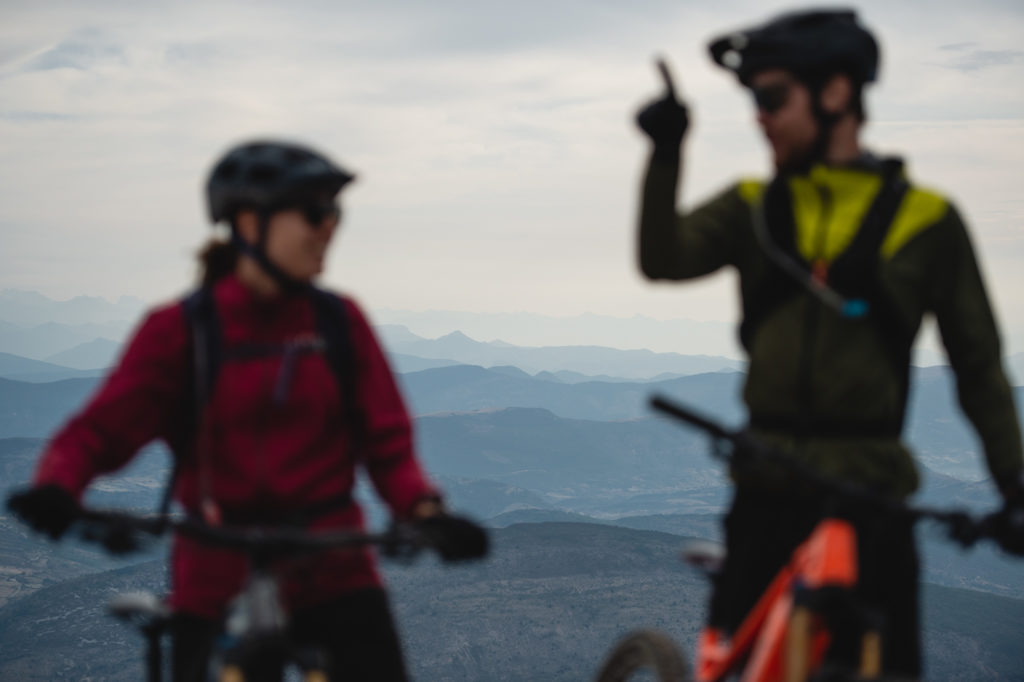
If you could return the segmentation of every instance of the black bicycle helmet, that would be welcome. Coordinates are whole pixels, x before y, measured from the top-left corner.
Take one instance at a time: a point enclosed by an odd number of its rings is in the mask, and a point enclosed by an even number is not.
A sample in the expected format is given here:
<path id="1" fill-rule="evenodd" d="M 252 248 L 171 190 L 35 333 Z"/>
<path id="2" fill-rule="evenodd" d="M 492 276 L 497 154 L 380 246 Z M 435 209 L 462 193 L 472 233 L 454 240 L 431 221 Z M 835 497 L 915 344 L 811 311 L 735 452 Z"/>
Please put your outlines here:
<path id="1" fill-rule="evenodd" d="M 231 149 L 216 164 L 211 172 L 206 186 L 209 216 L 213 223 L 231 219 L 239 208 L 252 208 L 258 210 L 270 210 L 299 201 L 308 196 L 337 194 L 354 176 L 322 155 L 306 147 L 281 141 L 261 140 L 242 144 Z"/>
<path id="2" fill-rule="evenodd" d="M 709 46 L 710 54 L 716 63 L 736 74 L 741 83 L 747 86 L 756 72 L 769 68 L 782 68 L 809 85 L 820 85 L 831 76 L 840 73 L 846 74 L 859 86 L 876 80 L 879 66 L 879 49 L 875 37 L 858 22 L 855 11 L 847 9 L 815 9 L 784 14 L 761 26 L 731 33 L 713 40 Z"/>

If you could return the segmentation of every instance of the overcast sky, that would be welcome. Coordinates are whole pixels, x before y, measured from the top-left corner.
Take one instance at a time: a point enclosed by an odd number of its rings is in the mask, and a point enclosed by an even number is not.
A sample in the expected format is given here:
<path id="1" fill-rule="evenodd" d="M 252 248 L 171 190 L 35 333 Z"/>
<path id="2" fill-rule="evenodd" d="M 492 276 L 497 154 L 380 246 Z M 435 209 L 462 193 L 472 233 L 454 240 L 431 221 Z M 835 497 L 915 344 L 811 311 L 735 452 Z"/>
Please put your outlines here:
<path id="1" fill-rule="evenodd" d="M 32 289 L 59 299 L 79 294 L 164 300 L 187 289 L 194 274 L 193 253 L 209 233 L 199 190 L 211 163 L 231 143 L 255 136 L 284 136 L 321 147 L 360 176 L 345 194 L 346 219 L 324 279 L 329 286 L 353 292 L 369 308 L 612 315 L 728 321 L 737 315 L 732 273 L 691 285 L 648 285 L 637 274 L 633 246 L 638 183 L 647 145 L 631 123 L 634 110 L 659 89 L 651 57 L 665 54 L 694 110 L 684 201 L 691 204 L 741 176 L 766 175 L 769 164 L 747 96 L 706 57 L 705 44 L 712 35 L 755 22 L 788 5 L 740 0 L 590 0 L 307 2 L 6 2 L 0 8 L 0 288 Z M 1011 352 L 1024 352 L 1024 5 L 1017 0 L 902 2 L 857 2 L 864 21 L 876 30 L 883 44 L 882 83 L 870 92 L 867 142 L 878 151 L 905 154 L 914 180 L 950 193 L 970 222 Z"/>

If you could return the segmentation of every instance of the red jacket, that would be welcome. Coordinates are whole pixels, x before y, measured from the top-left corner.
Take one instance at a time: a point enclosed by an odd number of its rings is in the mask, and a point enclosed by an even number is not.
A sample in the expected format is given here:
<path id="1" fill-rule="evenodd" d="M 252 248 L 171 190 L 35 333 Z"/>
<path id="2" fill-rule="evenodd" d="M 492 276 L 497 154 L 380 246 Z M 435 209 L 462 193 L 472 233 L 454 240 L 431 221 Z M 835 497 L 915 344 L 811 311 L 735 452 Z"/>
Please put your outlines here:
<path id="1" fill-rule="evenodd" d="M 214 293 L 225 355 L 215 381 L 202 434 L 197 439 L 189 426 L 194 403 L 191 397 L 193 371 L 187 322 L 181 302 L 151 311 L 103 385 L 82 410 L 63 427 L 46 449 L 36 473 L 36 484 L 55 483 L 79 496 L 95 476 L 122 467 L 143 445 L 155 439 L 165 440 L 182 464 L 174 494 L 187 511 L 198 513 L 204 485 L 227 518 L 295 512 L 351 494 L 357 462 L 343 390 L 321 352 L 298 354 L 285 394 L 274 397 L 284 359 L 281 353 L 230 360 L 231 348 L 242 344 L 276 346 L 317 334 L 313 309 L 306 297 L 288 297 L 269 301 L 258 299 L 231 275 L 216 283 Z M 410 420 L 385 359 L 363 314 L 353 302 L 344 298 L 349 315 L 348 328 L 357 376 L 354 384 L 365 425 L 358 457 L 379 493 L 397 517 L 405 517 L 418 500 L 437 494 L 414 457 Z M 247 564 L 241 556 L 177 537 L 173 546 L 172 605 L 179 610 L 217 617 L 244 580 Z M 285 592 L 294 606 L 314 603 L 356 588 L 381 585 L 370 552 L 346 551 L 288 562 L 280 568 L 289 575 Z M 319 515 L 310 528 L 363 528 L 362 511 L 353 503 Z"/>

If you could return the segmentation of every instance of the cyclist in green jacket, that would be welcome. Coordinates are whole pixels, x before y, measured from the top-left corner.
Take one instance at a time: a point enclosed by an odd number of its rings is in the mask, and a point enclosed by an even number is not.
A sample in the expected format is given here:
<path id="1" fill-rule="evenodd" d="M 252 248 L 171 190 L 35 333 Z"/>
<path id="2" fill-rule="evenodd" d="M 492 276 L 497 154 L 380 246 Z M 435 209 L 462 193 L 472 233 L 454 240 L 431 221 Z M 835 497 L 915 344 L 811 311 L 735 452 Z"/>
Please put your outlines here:
<path id="1" fill-rule="evenodd" d="M 664 64 L 666 94 L 640 111 L 637 122 L 654 143 L 643 186 L 639 234 L 639 264 L 647 278 L 679 280 L 701 277 L 729 265 L 738 270 L 743 312 L 740 336 L 750 362 L 743 394 L 754 434 L 823 472 L 900 499 L 915 491 L 919 480 L 911 455 L 900 439 L 906 408 L 911 347 L 925 314 L 934 315 L 956 379 L 960 403 L 981 439 L 989 469 L 1005 501 L 1008 519 L 1020 519 L 1024 506 L 1021 435 L 1011 390 L 1002 367 L 998 332 L 965 225 L 948 198 L 910 182 L 900 159 L 878 157 L 863 149 L 858 138 L 865 119 L 862 88 L 877 78 L 878 44 L 851 11 L 819 10 L 785 14 L 762 26 L 728 34 L 709 45 L 714 62 L 733 72 L 754 97 L 758 123 L 771 150 L 777 173 L 769 181 L 742 180 L 691 211 L 676 213 L 681 147 L 688 125 L 687 107 L 678 100 Z M 737 491 L 725 523 L 728 558 L 712 595 L 709 626 L 727 633 L 737 625 L 822 512 L 816 495 L 777 470 L 754 473 L 734 472 Z M 860 513 L 858 518 L 864 602 L 882 613 L 886 671 L 914 677 L 920 674 L 917 610 L 917 558 L 910 524 Z"/>

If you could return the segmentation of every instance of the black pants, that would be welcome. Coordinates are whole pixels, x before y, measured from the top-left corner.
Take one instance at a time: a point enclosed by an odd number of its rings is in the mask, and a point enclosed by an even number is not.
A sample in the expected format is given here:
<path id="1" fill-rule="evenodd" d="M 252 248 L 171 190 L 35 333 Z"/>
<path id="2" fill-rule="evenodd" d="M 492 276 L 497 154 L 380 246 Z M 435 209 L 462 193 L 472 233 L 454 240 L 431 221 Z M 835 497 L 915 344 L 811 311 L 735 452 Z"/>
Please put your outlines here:
<path id="1" fill-rule="evenodd" d="M 290 615 L 289 638 L 296 645 L 315 649 L 326 655 L 326 667 L 330 680 L 398 682 L 406 682 L 407 677 L 398 636 L 392 619 L 386 594 L 378 589 L 368 588 Z M 210 656 L 222 628 L 219 623 L 194 616 L 178 615 L 172 625 L 172 666 L 174 682 L 206 682 Z M 265 651 L 255 651 L 253 670 L 246 669 L 246 679 L 250 682 L 281 679 L 279 668 L 271 661 L 260 660 Z"/>
<path id="2" fill-rule="evenodd" d="M 822 500 L 738 488 L 725 522 L 727 557 L 721 573 L 716 577 L 710 605 L 709 624 L 731 632 L 736 629 L 781 568 L 788 563 L 791 553 L 812 531 L 827 507 Z M 887 673 L 913 677 L 920 676 L 920 650 L 918 616 L 918 560 L 913 533 L 913 524 L 907 519 L 861 507 L 828 510 L 852 522 L 857 531 L 859 580 L 852 600 L 858 612 L 882 632 L 883 668 Z M 839 636 L 831 656 L 849 665 L 856 660 L 856 644 L 852 636 Z"/>

